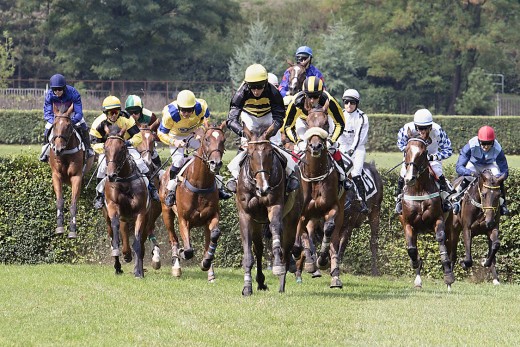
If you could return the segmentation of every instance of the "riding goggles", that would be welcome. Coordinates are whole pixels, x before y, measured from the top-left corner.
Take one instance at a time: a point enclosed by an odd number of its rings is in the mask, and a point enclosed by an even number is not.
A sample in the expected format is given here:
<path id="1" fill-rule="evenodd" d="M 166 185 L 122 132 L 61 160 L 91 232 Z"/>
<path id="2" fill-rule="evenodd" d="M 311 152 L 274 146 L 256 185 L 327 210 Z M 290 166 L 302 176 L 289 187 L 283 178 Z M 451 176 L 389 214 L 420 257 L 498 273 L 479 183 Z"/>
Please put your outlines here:
<path id="1" fill-rule="evenodd" d="M 357 105 L 357 102 L 355 100 L 349 99 L 343 99 L 344 104 L 346 105 L 350 104 L 355 105 Z"/>
<path id="2" fill-rule="evenodd" d="M 297 54 L 296 59 L 297 63 L 300 63 L 305 61 L 311 56 L 307 55 L 302 54 L 298 55 Z"/>
<path id="3" fill-rule="evenodd" d="M 134 115 L 139 115 L 141 113 L 141 109 L 139 108 L 127 108 L 126 111 L 131 115 L 136 114 Z"/>
<path id="4" fill-rule="evenodd" d="M 494 141 L 480 141 L 480 145 L 483 146 L 492 146 L 494 145 Z"/>
<path id="5" fill-rule="evenodd" d="M 182 112 L 187 113 L 191 113 L 193 112 L 195 108 L 193 107 L 179 107 L 179 111 Z"/>
<path id="6" fill-rule="evenodd" d="M 415 127 L 417 131 L 420 131 L 427 130 L 431 129 L 431 125 L 424 126 L 420 126 L 416 125 Z"/>
<path id="7" fill-rule="evenodd" d="M 260 82 L 262 83 L 247 83 L 248 87 L 252 90 L 257 90 L 264 89 L 266 84 L 265 82 Z"/>
<path id="8" fill-rule="evenodd" d="M 308 92 L 306 93 L 307 97 L 315 99 L 318 99 L 321 95 L 323 93 L 319 92 L 312 92 L 310 93 Z"/>
<path id="9" fill-rule="evenodd" d="M 51 88 L 53 92 L 59 91 L 63 91 L 64 89 L 64 87 L 53 87 Z"/>

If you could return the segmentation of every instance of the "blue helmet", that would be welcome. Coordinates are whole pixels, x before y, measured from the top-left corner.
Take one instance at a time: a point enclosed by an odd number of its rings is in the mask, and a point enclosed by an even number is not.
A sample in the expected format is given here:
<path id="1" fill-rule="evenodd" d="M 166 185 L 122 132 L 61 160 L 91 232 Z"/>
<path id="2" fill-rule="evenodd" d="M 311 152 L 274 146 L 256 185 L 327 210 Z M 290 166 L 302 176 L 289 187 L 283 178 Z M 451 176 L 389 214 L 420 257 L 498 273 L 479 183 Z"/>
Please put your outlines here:
<path id="1" fill-rule="evenodd" d="M 312 57 L 313 56 L 312 49 L 310 47 L 306 46 L 302 46 L 298 48 L 295 55 L 304 54 L 306 54 Z"/>
<path id="2" fill-rule="evenodd" d="M 66 85 L 66 81 L 64 76 L 60 74 L 54 74 L 50 79 L 50 88 L 56 88 L 65 87 Z"/>

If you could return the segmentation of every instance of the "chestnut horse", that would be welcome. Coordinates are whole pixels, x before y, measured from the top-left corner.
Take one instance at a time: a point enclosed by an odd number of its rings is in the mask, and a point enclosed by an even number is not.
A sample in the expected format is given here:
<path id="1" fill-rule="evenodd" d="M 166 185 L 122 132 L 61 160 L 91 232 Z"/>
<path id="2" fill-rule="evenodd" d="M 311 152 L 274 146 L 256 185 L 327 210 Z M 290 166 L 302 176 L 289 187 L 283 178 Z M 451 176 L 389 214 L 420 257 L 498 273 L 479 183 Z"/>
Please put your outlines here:
<path id="1" fill-rule="evenodd" d="M 302 90 L 303 83 L 306 78 L 306 68 L 296 63 L 297 64 L 290 64 L 290 67 L 288 68 L 289 74 L 290 72 L 289 78 L 287 95 L 294 95 Z"/>
<path id="2" fill-rule="evenodd" d="M 243 251 L 242 265 L 245 271 L 242 295 L 249 296 L 253 294 L 251 270 L 254 264 L 253 249 L 256 257 L 258 291 L 269 289 L 265 283 L 265 276 L 262 271 L 263 241 L 263 226 L 268 224 L 270 233 L 272 236 L 273 274 L 279 277 L 279 293 L 285 292 L 286 273 L 289 268 L 291 256 L 295 240 L 298 221 L 302 210 L 303 195 L 300 187 L 286 196 L 285 191 L 286 181 L 283 160 L 273 147 L 269 139 L 275 130 L 272 124 L 264 133 L 253 132 L 246 127 L 243 128 L 244 134 L 248 142 L 244 161 L 241 166 L 237 184 L 236 200 Z M 299 252 L 294 257 L 299 258 Z"/>
<path id="3" fill-rule="evenodd" d="M 157 123 L 151 127 L 145 124 L 140 124 L 139 126 L 143 141 L 136 147 L 136 149 L 145 164 L 148 166 L 149 172 L 154 173 L 160 168 L 152 162 L 152 156 L 154 152 L 157 136 L 155 132 L 160 123 Z M 149 211 L 146 228 L 148 237 L 152 244 L 152 267 L 157 270 L 161 268 L 160 251 L 159 245 L 155 234 L 155 223 L 162 210 L 160 201 L 151 200 L 151 205 Z M 159 187 L 159 177 L 157 174 L 152 178 L 156 187 Z"/>
<path id="4" fill-rule="evenodd" d="M 307 117 L 308 129 L 305 134 L 306 146 L 304 158 L 299 165 L 301 173 L 301 182 L 303 193 L 303 210 L 298 225 L 298 231 L 295 246 L 300 247 L 300 241 L 304 246 L 305 269 L 309 272 L 315 273 L 312 249 L 316 228 L 323 229 L 323 235 L 320 253 L 316 262 L 320 269 L 326 269 L 330 262 L 331 288 L 342 288 L 338 257 L 340 235 L 344 217 L 345 190 L 339 185 L 339 173 L 327 147 L 328 129 L 328 116 L 325 109 L 320 108 L 310 110 Z M 301 282 L 301 271 L 303 262 L 301 259 L 297 264 L 297 282 Z"/>
<path id="5" fill-rule="evenodd" d="M 170 178 L 168 171 L 162 176 L 160 194 L 162 205 L 162 214 L 164 223 L 168 231 L 172 254 L 172 275 L 179 278 L 182 273 L 179 258 L 189 260 L 195 255 L 190 240 L 190 230 L 195 227 L 203 227 L 205 238 L 204 255 L 200 266 L 203 271 L 208 271 L 208 281 L 213 282 L 215 278 L 213 267 L 213 260 L 221 232 L 219 228 L 219 221 L 220 215 L 218 191 L 215 178 L 223 164 L 222 159 L 225 149 L 225 121 L 219 127 L 198 128 L 195 132 L 195 136 L 200 142 L 200 146 L 194 154 L 194 157 L 180 176 L 180 181 L 176 189 L 176 204 L 170 208 L 165 205 L 164 200 L 167 194 L 167 185 Z M 183 243 L 183 248 L 179 248 L 179 240 L 174 228 L 175 215 L 178 219 L 179 230 Z"/>
<path id="6" fill-rule="evenodd" d="M 53 108 L 54 114 L 54 120 L 50 134 L 50 165 L 52 173 L 52 182 L 56 197 L 57 219 L 57 227 L 55 231 L 56 235 L 65 233 L 64 222 L 64 207 L 63 184 L 71 185 L 70 220 L 69 231 L 68 238 L 77 238 L 77 226 L 76 222 L 77 204 L 80 195 L 84 174 L 90 170 L 93 164 L 94 157 L 86 159 L 85 154 L 86 150 L 80 139 L 80 136 L 74 128 L 70 115 L 68 116 L 63 115 L 64 109 L 58 109 L 54 104 Z"/>
<path id="7" fill-rule="evenodd" d="M 416 272 L 415 287 L 422 288 L 421 272 L 422 260 L 418 254 L 417 243 L 418 233 L 434 231 L 436 240 L 439 245 L 440 256 L 444 272 L 444 281 L 450 291 L 451 285 L 455 280 L 452 269 L 452 265 L 447 253 L 447 247 L 445 243 L 448 227 L 448 235 L 451 235 L 452 212 L 450 210 L 446 220 L 442 210 L 442 203 L 439 191 L 434 178 L 430 172 L 429 162 L 427 156 L 427 147 L 432 140 L 423 138 L 418 131 L 408 129 L 408 135 L 409 139 L 405 151 L 404 164 L 406 168 L 406 173 L 404 178 L 405 184 L 403 192 L 403 210 L 399 218 L 404 230 L 408 254 L 411 260 L 412 267 Z"/>
<path id="8" fill-rule="evenodd" d="M 363 171 L 369 173 L 373 179 L 374 183 L 374 187 L 369 187 L 366 189 L 367 195 L 366 203 L 369 210 L 368 214 L 364 214 L 360 213 L 360 204 L 357 198 L 357 194 L 354 188 L 347 190 L 347 200 L 351 202 L 345 205 L 345 217 L 343 223 L 339 248 L 340 263 L 341 263 L 345 250 L 351 238 L 353 230 L 362 226 L 365 222 L 369 224 L 371 232 L 370 237 L 371 263 L 371 274 L 378 277 L 379 271 L 377 266 L 378 252 L 378 240 L 380 228 L 380 219 L 383 196 L 383 181 L 374 164 L 365 162 L 363 166 Z M 375 188 L 375 193 L 369 197 L 369 192 Z"/>
<path id="9" fill-rule="evenodd" d="M 111 254 L 114 258 L 114 266 L 116 275 L 123 273 L 119 259 L 120 254 L 119 245 L 121 236 L 123 246 L 122 251 L 126 262 L 130 262 L 132 258 L 129 242 L 129 230 L 133 225 L 134 233 L 134 241 L 132 247 L 135 253 L 134 276 L 138 278 L 144 278 L 143 262 L 147 232 L 146 227 L 150 200 L 147 187 L 147 183 L 139 171 L 125 144 L 124 135 L 127 129 L 120 129 L 116 124 L 105 128 L 108 136 L 104 146 L 105 158 L 107 166 L 107 179 L 105 183 L 105 194 L 106 206 L 102 209 L 107 223 L 107 230 L 111 240 Z"/>
<path id="10" fill-rule="evenodd" d="M 473 179 L 460 202 L 461 206 L 460 214 L 454 216 L 453 220 L 454 246 L 450 251 L 451 259 L 454 264 L 456 260 L 456 246 L 461 230 L 463 233 L 463 237 L 465 249 L 465 258 L 461 262 L 463 269 L 469 269 L 473 264 L 471 252 L 472 242 L 472 238 L 478 235 L 486 235 L 488 242 L 488 253 L 485 260 L 482 265 L 489 268 L 493 278 L 493 284 L 498 285 L 499 281 L 495 266 L 496 264 L 496 254 L 500 246 L 499 233 L 500 211 L 500 184 L 505 178 L 505 173 L 497 177 L 489 170 L 484 170 L 479 175 L 477 179 Z M 472 179 L 471 177 L 459 177 L 454 183 L 457 187 L 463 179 Z"/>

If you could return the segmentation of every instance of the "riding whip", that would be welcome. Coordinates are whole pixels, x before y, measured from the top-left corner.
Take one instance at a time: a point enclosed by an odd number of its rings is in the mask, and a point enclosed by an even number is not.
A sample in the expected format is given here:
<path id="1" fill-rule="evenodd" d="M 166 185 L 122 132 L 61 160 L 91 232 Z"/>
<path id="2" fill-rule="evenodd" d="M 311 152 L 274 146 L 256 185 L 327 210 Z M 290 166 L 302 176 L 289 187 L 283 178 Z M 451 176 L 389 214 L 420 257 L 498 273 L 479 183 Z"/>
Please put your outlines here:
<path id="1" fill-rule="evenodd" d="M 94 176 L 95 174 L 96 176 L 99 167 L 102 161 L 103 160 L 98 160 L 98 163 L 90 178 L 88 182 L 84 188 L 85 191 L 88 187 Z M 103 153 L 102 155 L 104 155 Z"/>
<path id="2" fill-rule="evenodd" d="M 290 151 L 286 149 L 281 145 L 278 145 L 270 141 L 271 145 L 272 145 L 287 153 L 292 156 L 292 157 L 297 159 L 299 161 L 305 163 L 303 164 L 307 164 L 305 160 L 302 159 L 297 155 Z"/>
<path id="3" fill-rule="evenodd" d="M 166 160 L 164 164 L 159 168 L 150 176 L 150 180 L 154 178 L 166 165 L 173 156 L 177 151 L 180 147 L 177 147 Z M 193 133 L 192 135 L 182 141 L 185 143 L 185 145 L 194 137 Z"/>
<path id="4" fill-rule="evenodd" d="M 389 173 L 399 166 L 402 165 L 403 161 L 404 162 L 404 160 L 400 162 L 396 165 L 384 173 L 387 174 Z"/>

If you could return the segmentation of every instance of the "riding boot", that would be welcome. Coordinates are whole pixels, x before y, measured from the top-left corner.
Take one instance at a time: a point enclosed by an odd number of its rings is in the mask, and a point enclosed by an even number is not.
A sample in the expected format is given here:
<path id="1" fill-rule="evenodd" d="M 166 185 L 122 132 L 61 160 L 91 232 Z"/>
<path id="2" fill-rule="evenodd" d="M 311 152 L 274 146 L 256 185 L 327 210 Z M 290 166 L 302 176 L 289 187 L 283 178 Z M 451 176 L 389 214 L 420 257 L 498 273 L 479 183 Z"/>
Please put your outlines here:
<path id="1" fill-rule="evenodd" d="M 344 173 L 345 178 L 342 182 L 340 179 L 340 186 L 341 184 L 343 185 L 345 190 L 347 190 L 350 188 L 350 184 L 348 179 L 347 178 L 347 171 L 346 169 L 342 158 L 341 155 L 334 155 L 333 157 L 338 165 L 340 166 Z M 340 154 L 339 150 L 337 153 Z M 335 159 L 338 158 L 339 156 L 339 159 Z"/>
<path id="2" fill-rule="evenodd" d="M 400 215 L 402 212 L 402 193 L 404 186 L 404 178 L 400 176 L 399 176 L 396 189 L 395 190 L 395 195 L 396 203 L 395 212 Z"/>
<path id="3" fill-rule="evenodd" d="M 159 155 L 158 155 L 154 157 L 152 157 L 152 163 L 158 168 L 160 168 L 162 165 L 161 159 Z"/>
<path id="4" fill-rule="evenodd" d="M 440 175 L 438 179 L 439 185 L 439 189 L 442 191 L 446 192 L 451 195 L 452 193 L 453 195 L 456 191 L 451 188 L 446 180 L 445 176 L 444 175 Z"/>
<path id="5" fill-rule="evenodd" d="M 219 195 L 219 199 L 222 200 L 226 200 L 232 197 L 234 195 L 232 194 L 227 192 L 225 188 L 223 187 L 222 187 L 218 189 Z"/>
<path id="6" fill-rule="evenodd" d="M 87 154 L 87 158 L 89 158 L 95 155 L 95 154 L 91 146 L 90 137 L 88 129 L 80 127 L 76 128 L 79 132 L 82 140 L 85 146 L 85 149 Z"/>
<path id="7" fill-rule="evenodd" d="M 231 178 L 226 184 L 226 189 L 233 193 L 236 193 L 237 189 L 237 182 L 235 178 Z"/>
<path id="8" fill-rule="evenodd" d="M 149 179 L 148 189 L 151 199 L 155 201 L 159 201 L 160 200 L 157 188 L 155 186 L 152 179 Z"/>
<path id="9" fill-rule="evenodd" d="M 287 180 L 286 193 L 290 193 L 296 190 L 300 186 L 300 182 L 298 177 L 296 176 L 294 172 L 292 172 L 287 178 Z"/>
<path id="10" fill-rule="evenodd" d="M 50 149 L 50 143 L 48 142 L 48 138 L 50 130 L 46 128 L 44 132 L 44 137 L 41 154 L 40 153 L 39 160 L 42 162 L 48 162 Z"/>
<path id="11" fill-rule="evenodd" d="M 366 192 L 363 180 L 362 180 L 361 176 L 356 176 L 352 178 L 357 188 L 360 199 L 360 213 L 364 213 L 362 214 L 368 213 L 368 207 L 366 203 Z"/>
<path id="12" fill-rule="evenodd" d="M 93 203 L 95 209 L 102 209 L 104 205 L 105 195 L 103 192 L 99 192 L 96 188 L 96 196 Z M 103 179 L 101 178 L 97 178 L 97 184 L 99 184 Z"/>
<path id="13" fill-rule="evenodd" d="M 168 190 L 168 193 L 165 199 L 165 205 L 168 207 L 172 207 L 174 204 L 176 200 L 176 194 L 175 196 L 176 190 L 176 186 L 173 190 Z M 170 168 L 170 181 L 172 180 L 176 180 L 176 177 L 178 173 L 179 173 L 181 168 L 172 165 Z"/>
<path id="14" fill-rule="evenodd" d="M 503 201 L 500 207 L 500 211 L 501 215 L 505 215 L 506 216 L 510 214 L 510 213 L 507 207 L 506 200 L 506 193 L 504 183 L 503 181 L 500 183 L 501 197 L 503 200 Z"/>
<path id="15" fill-rule="evenodd" d="M 451 197 L 453 213 L 456 215 L 460 213 L 461 207 L 461 198 L 463 195 L 464 190 L 469 186 L 470 180 L 466 177 L 464 177 L 460 183 L 455 189 L 455 195 Z"/>

